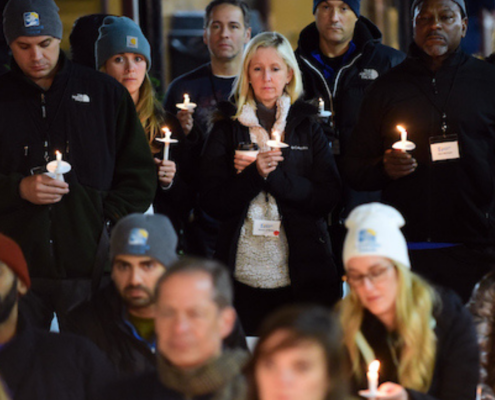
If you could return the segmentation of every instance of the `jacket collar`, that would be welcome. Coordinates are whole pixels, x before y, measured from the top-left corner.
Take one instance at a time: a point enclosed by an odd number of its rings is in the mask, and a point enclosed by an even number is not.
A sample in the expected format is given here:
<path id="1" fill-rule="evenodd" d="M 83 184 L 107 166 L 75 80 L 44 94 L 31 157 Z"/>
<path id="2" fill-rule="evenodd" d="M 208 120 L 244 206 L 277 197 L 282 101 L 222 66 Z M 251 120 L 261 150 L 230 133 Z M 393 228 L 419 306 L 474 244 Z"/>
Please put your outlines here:
<path id="1" fill-rule="evenodd" d="M 356 46 L 357 52 L 360 53 L 368 43 L 380 43 L 382 39 L 382 34 L 372 22 L 366 18 L 361 16 L 358 20 L 355 27 L 354 35 L 352 40 Z M 307 58 L 311 57 L 311 53 L 319 49 L 319 33 L 315 21 L 304 28 L 299 36 L 298 45 L 296 52 Z"/>
<path id="2" fill-rule="evenodd" d="M 408 55 L 408 59 L 414 60 L 419 62 L 422 66 L 428 69 L 431 61 L 431 57 L 427 54 L 414 42 L 409 47 Z M 441 71 L 457 65 L 465 63 L 469 58 L 469 57 L 459 46 L 443 63 L 439 71 Z"/>

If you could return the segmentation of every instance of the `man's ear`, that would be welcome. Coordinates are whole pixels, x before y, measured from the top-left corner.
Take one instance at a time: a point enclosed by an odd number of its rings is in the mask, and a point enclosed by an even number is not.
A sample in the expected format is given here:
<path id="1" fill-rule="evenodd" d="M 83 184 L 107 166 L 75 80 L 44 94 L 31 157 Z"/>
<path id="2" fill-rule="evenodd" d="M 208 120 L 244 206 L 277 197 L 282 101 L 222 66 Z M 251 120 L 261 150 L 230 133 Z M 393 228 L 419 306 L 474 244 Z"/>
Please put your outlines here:
<path id="1" fill-rule="evenodd" d="M 250 41 L 252 32 L 252 28 L 250 27 L 247 29 L 246 29 L 244 41 L 245 45 L 246 44 Z"/>
<path id="2" fill-rule="evenodd" d="M 462 38 L 465 38 L 467 33 L 468 25 L 468 18 L 463 18 L 462 23 Z"/>
<path id="3" fill-rule="evenodd" d="M 17 282 L 17 290 L 19 295 L 22 296 L 26 294 L 28 290 L 27 286 L 26 285 L 22 280 L 18 279 Z"/>
<path id="4" fill-rule="evenodd" d="M 236 312 L 234 308 L 229 306 L 221 310 L 220 321 L 221 326 L 220 327 L 222 339 L 224 339 L 231 334 L 234 327 L 237 316 Z"/>

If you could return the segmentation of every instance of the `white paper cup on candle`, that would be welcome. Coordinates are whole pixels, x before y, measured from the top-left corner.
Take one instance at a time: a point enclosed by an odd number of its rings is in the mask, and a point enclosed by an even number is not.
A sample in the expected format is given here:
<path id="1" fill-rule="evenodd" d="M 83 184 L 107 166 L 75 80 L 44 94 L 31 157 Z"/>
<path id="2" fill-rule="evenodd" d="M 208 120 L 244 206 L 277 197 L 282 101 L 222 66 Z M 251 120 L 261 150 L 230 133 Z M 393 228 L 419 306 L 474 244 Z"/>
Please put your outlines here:
<path id="1" fill-rule="evenodd" d="M 238 144 L 238 148 L 235 150 L 235 154 L 246 156 L 251 158 L 254 160 L 257 156 L 259 152 L 259 148 L 257 144 L 255 143 L 247 143 L 242 142 Z"/>

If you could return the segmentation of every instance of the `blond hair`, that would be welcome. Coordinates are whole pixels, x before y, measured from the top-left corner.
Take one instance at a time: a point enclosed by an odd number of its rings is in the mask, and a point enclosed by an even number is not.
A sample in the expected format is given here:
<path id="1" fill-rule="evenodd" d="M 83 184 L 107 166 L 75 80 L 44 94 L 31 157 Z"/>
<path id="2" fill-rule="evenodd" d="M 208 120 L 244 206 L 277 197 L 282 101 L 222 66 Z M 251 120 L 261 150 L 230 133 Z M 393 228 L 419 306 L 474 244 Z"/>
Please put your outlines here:
<path id="1" fill-rule="evenodd" d="M 155 97 L 155 92 L 148 74 L 147 72 L 139 91 L 139 99 L 136 105 L 136 109 L 137 113 L 146 135 L 148 142 L 153 153 L 160 151 L 161 146 L 157 146 L 154 138 L 162 136 L 161 131 L 164 120 L 162 107 Z"/>
<path id="2" fill-rule="evenodd" d="M 398 373 L 399 383 L 404 387 L 426 393 L 431 385 L 435 363 L 436 350 L 437 344 L 434 329 L 435 322 L 433 316 L 433 309 L 439 302 L 438 296 L 430 285 L 416 274 L 400 264 L 396 264 L 398 283 L 395 318 L 400 347 L 398 365 Z M 364 314 L 364 309 L 357 295 L 351 288 L 351 292 L 339 303 L 340 317 L 344 333 L 344 341 L 349 353 L 354 374 L 359 377 L 365 376 L 362 367 L 362 360 L 364 355 L 358 344 L 358 338 Z"/>
<path id="3" fill-rule="evenodd" d="M 241 67 L 241 71 L 234 83 L 232 93 L 235 99 L 237 107 L 237 112 L 233 119 L 238 118 L 245 104 L 249 104 L 255 108 L 254 92 L 249 82 L 249 65 L 256 51 L 260 48 L 274 48 L 287 65 L 288 69 L 293 72 L 293 76 L 289 84 L 285 86 L 284 92 L 290 96 L 292 104 L 299 98 L 303 91 L 302 76 L 298 64 L 291 46 L 288 40 L 282 34 L 275 32 L 265 32 L 257 35 L 249 42 L 244 52 Z"/>

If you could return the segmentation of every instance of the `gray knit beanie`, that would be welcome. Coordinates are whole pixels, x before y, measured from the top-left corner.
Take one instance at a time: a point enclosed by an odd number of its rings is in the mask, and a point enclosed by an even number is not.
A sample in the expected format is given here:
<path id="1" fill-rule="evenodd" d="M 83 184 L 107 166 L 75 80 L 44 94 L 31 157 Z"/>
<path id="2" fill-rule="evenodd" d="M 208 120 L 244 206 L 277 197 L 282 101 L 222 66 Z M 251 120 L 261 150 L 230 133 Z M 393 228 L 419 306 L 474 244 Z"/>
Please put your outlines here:
<path id="1" fill-rule="evenodd" d="M 3 12 L 3 25 L 4 35 L 9 45 L 20 36 L 50 36 L 58 39 L 62 39 L 63 29 L 61 20 L 58 13 L 59 9 L 53 0 L 10 0 L 6 5 Z"/>
<path id="2" fill-rule="evenodd" d="M 461 10 L 462 17 L 467 17 L 467 12 L 465 2 L 464 0 L 451 0 L 453 1 L 457 4 L 458 4 Z M 414 17 L 414 12 L 416 7 L 422 4 L 425 0 L 414 0 L 412 5 L 411 8 L 411 13 Z"/>
<path id="3" fill-rule="evenodd" d="M 360 4 L 361 0 L 343 0 L 351 9 L 356 15 L 358 18 L 360 15 Z M 313 0 L 313 14 L 314 14 L 318 5 L 325 0 Z"/>
<path id="4" fill-rule="evenodd" d="M 126 53 L 134 53 L 143 55 L 147 62 L 148 72 L 151 66 L 151 51 L 149 42 L 143 34 L 139 26 L 134 21 L 127 17 L 120 17 L 110 16 L 105 18 L 102 25 L 99 29 L 99 36 L 95 44 L 96 68 L 100 69 L 108 59 L 117 54 Z"/>
<path id="5" fill-rule="evenodd" d="M 125 255 L 148 256 L 160 262 L 163 266 L 168 267 L 178 259 L 176 252 L 178 240 L 177 235 L 168 217 L 158 214 L 145 214 L 133 213 L 121 219 L 116 225 L 112 231 L 110 243 L 110 259 L 112 262 L 117 255 Z"/>

